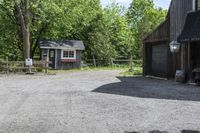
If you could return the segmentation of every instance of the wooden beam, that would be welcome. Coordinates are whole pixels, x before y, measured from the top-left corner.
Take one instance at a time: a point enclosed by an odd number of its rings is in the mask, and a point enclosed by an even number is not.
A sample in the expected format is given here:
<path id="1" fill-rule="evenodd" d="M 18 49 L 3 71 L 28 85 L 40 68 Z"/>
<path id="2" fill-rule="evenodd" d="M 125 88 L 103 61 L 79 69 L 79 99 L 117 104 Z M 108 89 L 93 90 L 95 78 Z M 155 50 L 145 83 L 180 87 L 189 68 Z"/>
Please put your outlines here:
<path id="1" fill-rule="evenodd" d="M 155 39 L 144 41 L 144 43 L 152 43 L 157 42 L 168 41 L 170 39 L 166 37 L 164 38 Z"/>

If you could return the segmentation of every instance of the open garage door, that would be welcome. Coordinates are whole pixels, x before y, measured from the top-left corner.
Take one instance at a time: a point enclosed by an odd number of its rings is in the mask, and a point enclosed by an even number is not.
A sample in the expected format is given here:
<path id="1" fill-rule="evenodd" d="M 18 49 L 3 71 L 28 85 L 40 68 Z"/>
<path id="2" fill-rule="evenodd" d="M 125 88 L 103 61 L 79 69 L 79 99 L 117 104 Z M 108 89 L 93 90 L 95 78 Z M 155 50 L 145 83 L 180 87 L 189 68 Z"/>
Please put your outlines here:
<path id="1" fill-rule="evenodd" d="M 166 77 L 167 73 L 167 56 L 168 46 L 163 44 L 159 44 L 161 45 L 153 45 L 152 48 L 152 70 L 151 72 L 153 76 Z"/>

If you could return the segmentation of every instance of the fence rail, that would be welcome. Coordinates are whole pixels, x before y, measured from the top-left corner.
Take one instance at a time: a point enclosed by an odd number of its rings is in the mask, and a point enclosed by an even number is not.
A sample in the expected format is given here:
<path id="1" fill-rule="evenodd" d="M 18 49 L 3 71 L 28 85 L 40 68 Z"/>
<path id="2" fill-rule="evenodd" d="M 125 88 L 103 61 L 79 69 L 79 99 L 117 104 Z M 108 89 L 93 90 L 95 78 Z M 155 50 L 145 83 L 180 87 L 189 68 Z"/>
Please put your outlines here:
<path id="1" fill-rule="evenodd" d="M 6 72 L 4 73 L 8 74 L 11 72 L 15 72 L 13 73 L 20 72 L 27 72 L 29 68 L 29 67 L 25 65 L 25 61 L 8 61 L 8 59 L 4 61 L 0 61 L 0 71 L 2 72 Z M 31 70 L 34 72 L 36 72 L 45 70 L 45 73 L 47 73 L 49 68 L 48 66 L 49 62 L 45 61 L 33 61 L 33 65 L 31 66 Z"/>
<path id="2" fill-rule="evenodd" d="M 117 66 L 119 67 L 124 66 L 130 66 L 132 68 L 134 66 L 141 66 L 142 64 L 142 60 L 125 59 L 97 59 L 93 58 L 95 59 L 88 59 L 84 60 L 84 63 L 89 66 L 97 67 L 108 66 L 112 66 L 110 67 Z"/>
<path id="3" fill-rule="evenodd" d="M 86 66 L 93 67 L 125 67 L 130 69 L 128 70 L 133 70 L 133 67 L 138 66 L 136 67 L 141 67 L 142 63 L 142 60 L 133 60 L 132 58 L 130 59 L 98 59 L 92 58 L 94 59 L 87 59 L 83 61 L 82 66 L 82 67 Z M 8 74 L 11 72 L 17 73 L 18 72 L 27 72 L 29 69 L 29 67 L 25 65 L 25 61 L 9 61 L 7 58 L 6 60 L 0 61 L 0 72 L 4 72 Z M 48 61 L 33 61 L 33 65 L 31 66 L 31 70 L 34 72 L 43 72 L 44 69 L 45 71 L 46 74 L 50 68 L 49 67 L 49 63 L 52 63 Z"/>
<path id="4" fill-rule="evenodd" d="M 135 72 L 133 71 L 138 70 L 138 68 L 142 67 L 142 60 L 125 59 L 103 59 L 105 60 L 99 59 L 87 59 L 87 61 L 86 59 L 84 63 L 86 66 L 93 67 L 104 67 L 119 68 L 128 69 L 129 72 Z"/>

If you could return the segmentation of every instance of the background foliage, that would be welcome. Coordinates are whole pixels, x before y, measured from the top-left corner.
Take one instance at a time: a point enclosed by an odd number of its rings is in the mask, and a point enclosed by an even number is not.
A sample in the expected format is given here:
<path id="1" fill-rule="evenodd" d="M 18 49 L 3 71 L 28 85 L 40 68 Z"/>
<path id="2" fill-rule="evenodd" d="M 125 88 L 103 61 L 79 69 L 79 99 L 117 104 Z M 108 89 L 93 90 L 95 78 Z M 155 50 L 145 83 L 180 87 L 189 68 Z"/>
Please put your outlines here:
<path id="1" fill-rule="evenodd" d="M 71 40 L 83 40 L 86 47 L 84 54 L 84 58 L 90 59 L 94 57 L 98 59 L 118 58 L 123 59 L 127 59 L 133 56 L 136 60 L 141 58 L 142 41 L 145 36 L 156 27 L 159 23 L 165 19 L 166 14 L 166 10 L 155 8 L 152 0 L 133 0 L 128 10 L 114 2 L 108 7 L 102 7 L 99 0 L 30 0 L 30 13 L 31 21 L 30 30 L 31 36 L 30 40 L 31 44 L 31 57 L 38 58 L 40 54 L 38 43 L 41 40 L 60 40 L 64 39 Z M 0 0 L 0 58 L 8 57 L 12 60 L 22 60 L 22 36 L 19 31 L 19 26 L 15 18 L 15 9 L 13 0 Z M 21 0 L 21 4 L 23 4 L 23 0 Z"/>

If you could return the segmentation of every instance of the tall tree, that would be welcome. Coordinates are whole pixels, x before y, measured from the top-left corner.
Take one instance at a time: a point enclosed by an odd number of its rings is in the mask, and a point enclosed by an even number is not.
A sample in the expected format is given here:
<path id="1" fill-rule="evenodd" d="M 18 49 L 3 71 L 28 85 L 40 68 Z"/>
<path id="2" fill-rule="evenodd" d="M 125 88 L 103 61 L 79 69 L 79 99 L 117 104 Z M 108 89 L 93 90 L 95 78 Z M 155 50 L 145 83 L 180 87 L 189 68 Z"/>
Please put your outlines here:
<path id="1" fill-rule="evenodd" d="M 99 11 L 98 15 L 91 21 L 90 25 L 89 25 L 83 30 L 81 34 L 83 35 L 82 39 L 86 42 L 86 51 L 85 53 L 87 58 L 93 58 L 93 54 L 96 58 L 101 59 L 118 58 L 125 59 L 129 58 L 131 56 L 131 52 L 134 44 L 134 38 L 132 37 L 132 33 L 128 25 L 128 21 L 126 15 L 125 15 L 123 7 L 120 6 L 113 2 L 110 6 L 104 8 Z"/>
<path id="2" fill-rule="evenodd" d="M 125 11 L 124 7 L 119 5 L 114 2 L 110 6 L 104 9 L 104 15 L 108 21 L 109 25 L 110 23 L 110 27 L 111 33 L 112 31 L 110 38 L 111 36 L 111 42 L 115 47 L 115 49 L 117 53 L 117 58 L 126 59 L 130 58 L 132 55 L 131 51 L 132 51 L 134 44 L 134 39 L 132 35 L 131 29 L 128 25 L 128 20 L 126 14 L 125 16 L 126 9 Z"/>
<path id="3" fill-rule="evenodd" d="M 23 49 L 24 59 L 26 59 L 30 58 L 30 30 L 29 32 L 30 26 L 30 22 L 29 5 L 29 0 L 14 0 L 15 15 L 16 21 L 17 21 L 19 25 L 19 29 L 20 29 L 19 31 L 22 36 L 23 40 Z"/>
<path id="4" fill-rule="evenodd" d="M 1 41 L 0 39 L 0 45 L 12 45 L 13 48 L 17 46 L 18 50 L 22 51 L 26 56 L 29 55 L 27 52 L 30 45 L 30 54 L 32 58 L 35 54 L 39 52 L 39 48 L 38 43 L 40 40 L 47 39 L 78 39 L 80 38 L 79 34 L 82 29 L 89 24 L 89 22 L 97 15 L 95 15 L 100 8 L 100 1 L 98 0 L 49 0 L 0 0 L 0 18 L 6 16 L 6 19 L 0 19 L 1 23 L 3 23 L 4 27 L 9 27 L 7 32 L 10 32 L 14 34 L 11 38 L 9 35 L 3 38 L 4 32 L 0 34 Z M 14 43 L 10 43 L 5 41 L 9 38 Z M 10 23 L 6 23 L 7 20 Z M 30 41 L 28 43 L 28 37 Z M 22 42 L 26 42 L 26 44 Z M 26 49 L 27 51 L 23 51 Z"/>
<path id="5" fill-rule="evenodd" d="M 153 0 L 133 0 L 128 10 L 127 15 L 129 19 L 129 24 L 131 28 L 133 33 L 133 37 L 135 38 L 135 45 L 134 52 L 137 58 L 141 58 L 142 54 L 141 49 L 142 51 L 142 46 L 143 40 L 147 34 L 153 30 L 157 26 L 165 19 L 167 11 L 160 8 L 155 8 L 155 6 L 153 2 Z"/>
<path id="6" fill-rule="evenodd" d="M 98 59 L 100 59 L 107 60 L 107 59 L 116 57 L 116 52 L 114 46 L 111 42 L 111 30 L 108 24 L 107 19 L 106 20 L 104 16 L 101 11 L 91 22 L 89 26 L 85 27 L 85 28 L 82 32 L 82 38 L 85 42 L 86 46 L 86 50 L 85 54 L 86 58 L 93 58 L 93 56 Z"/>

